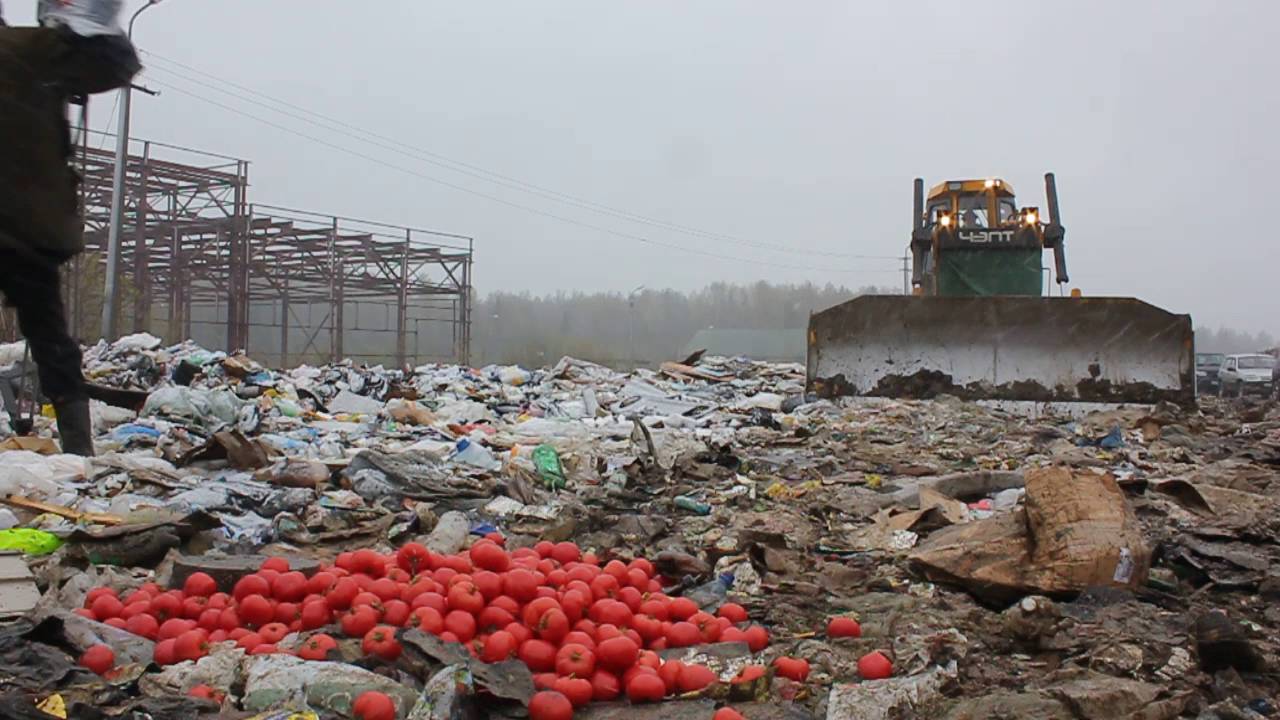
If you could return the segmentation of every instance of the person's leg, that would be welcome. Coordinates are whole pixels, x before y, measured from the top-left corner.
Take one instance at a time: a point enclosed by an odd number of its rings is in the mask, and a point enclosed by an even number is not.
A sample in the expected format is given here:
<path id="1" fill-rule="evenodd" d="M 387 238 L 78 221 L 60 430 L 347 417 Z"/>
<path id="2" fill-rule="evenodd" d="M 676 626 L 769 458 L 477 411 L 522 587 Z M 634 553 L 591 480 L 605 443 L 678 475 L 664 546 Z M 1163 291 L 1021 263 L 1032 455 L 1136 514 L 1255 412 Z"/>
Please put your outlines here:
<path id="1" fill-rule="evenodd" d="M 43 394 L 54 404 L 63 452 L 88 456 L 93 454 L 91 421 L 81 364 L 82 356 L 79 344 L 70 336 L 61 296 L 58 266 L 55 262 L 5 252 L 0 257 L 0 290 L 4 293 L 7 303 L 15 309 L 20 330 L 27 341 L 37 368 Z"/>

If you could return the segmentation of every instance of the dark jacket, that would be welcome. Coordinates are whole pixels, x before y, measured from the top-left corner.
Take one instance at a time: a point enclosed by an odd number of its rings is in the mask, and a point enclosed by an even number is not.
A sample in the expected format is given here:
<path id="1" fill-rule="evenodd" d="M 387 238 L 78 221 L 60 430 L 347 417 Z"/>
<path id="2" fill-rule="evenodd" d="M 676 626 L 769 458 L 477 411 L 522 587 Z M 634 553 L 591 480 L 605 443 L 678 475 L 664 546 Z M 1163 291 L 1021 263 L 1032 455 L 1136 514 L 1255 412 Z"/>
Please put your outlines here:
<path id="1" fill-rule="evenodd" d="M 79 37 L 66 30 L 37 27 L 0 27 L 0 236 L 15 249 L 64 260 L 83 250 L 83 235 L 78 204 L 78 178 L 70 163 L 72 151 L 66 106 L 72 97 L 89 95 L 123 87 L 140 68 L 132 47 L 122 36 Z"/>

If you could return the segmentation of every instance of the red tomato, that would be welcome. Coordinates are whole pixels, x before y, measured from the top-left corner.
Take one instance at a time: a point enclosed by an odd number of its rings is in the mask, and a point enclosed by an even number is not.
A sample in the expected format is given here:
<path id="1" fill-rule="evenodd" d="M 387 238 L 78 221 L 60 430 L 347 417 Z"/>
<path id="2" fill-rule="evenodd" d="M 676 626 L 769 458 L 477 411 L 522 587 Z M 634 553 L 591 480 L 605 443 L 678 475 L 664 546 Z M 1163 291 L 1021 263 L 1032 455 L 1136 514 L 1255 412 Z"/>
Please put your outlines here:
<path id="1" fill-rule="evenodd" d="M 483 596 L 486 602 L 490 602 L 502 595 L 503 584 L 502 577 L 498 574 L 494 572 L 486 570 L 482 570 L 475 573 L 472 578 L 473 583 Z"/>
<path id="2" fill-rule="evenodd" d="M 436 610 L 442 614 L 447 611 L 447 602 L 444 596 L 436 592 L 427 592 L 415 598 L 411 605 L 411 609 L 423 607 L 429 607 Z"/>
<path id="3" fill-rule="evenodd" d="M 307 581 L 305 587 L 307 595 L 318 595 L 323 596 L 330 592 L 336 584 L 338 580 L 337 576 L 330 572 L 322 570 L 314 574 Z"/>
<path id="4" fill-rule="evenodd" d="M 290 602 L 280 602 L 276 607 L 274 619 L 275 621 L 286 625 L 300 619 L 301 615 L 301 608 L 298 604 Z"/>
<path id="5" fill-rule="evenodd" d="M 174 648 L 174 655 L 177 661 L 197 660 L 207 655 L 209 650 L 208 633 L 199 628 L 182 633 L 176 638 Z"/>
<path id="6" fill-rule="evenodd" d="M 212 632 L 219 629 L 222 611 L 215 609 L 206 609 L 199 617 L 197 621 L 198 626 L 207 631 Z"/>
<path id="7" fill-rule="evenodd" d="M 217 582 L 209 575 L 202 572 L 196 572 L 189 576 L 184 583 L 183 588 L 184 595 L 193 596 L 208 597 L 217 592 Z"/>
<path id="8" fill-rule="evenodd" d="M 407 622 L 411 609 L 407 603 L 397 599 L 393 599 L 386 602 L 384 606 L 382 621 L 386 624 L 401 628 Z"/>
<path id="9" fill-rule="evenodd" d="M 619 580 L 624 582 L 629 586 L 635 589 L 639 592 L 647 590 L 650 578 L 643 570 L 637 569 L 631 569 L 627 571 L 625 578 Z"/>
<path id="10" fill-rule="evenodd" d="M 333 587 L 324 598 L 332 611 L 341 611 L 350 608 L 351 604 L 359 593 L 359 584 L 351 578 L 340 578 L 335 582 Z"/>
<path id="11" fill-rule="evenodd" d="M 626 564 L 616 559 L 608 562 L 603 568 L 603 572 L 611 576 L 620 581 L 625 579 L 628 570 Z"/>
<path id="12" fill-rule="evenodd" d="M 236 646 L 246 651 L 250 651 L 262 644 L 264 644 L 261 636 L 254 631 L 243 636 L 236 641 Z"/>
<path id="13" fill-rule="evenodd" d="M 642 672 L 633 675 L 627 683 L 626 688 L 628 699 L 634 704 L 660 701 L 666 695 L 666 688 L 664 682 L 657 674 L 649 672 Z"/>
<path id="14" fill-rule="evenodd" d="M 464 582 L 456 585 L 448 592 L 447 599 L 448 607 L 452 610 L 461 610 L 474 615 L 482 611 L 485 606 L 485 601 L 483 596 L 475 585 L 470 582 Z"/>
<path id="15" fill-rule="evenodd" d="M 534 685 L 536 690 L 549 690 L 553 688 L 555 682 L 559 677 L 553 672 L 547 673 L 537 673 L 533 674 Z"/>
<path id="16" fill-rule="evenodd" d="M 153 651 L 153 659 L 156 664 L 164 666 L 171 665 L 176 662 L 175 651 L 176 640 L 172 638 L 160 641 L 156 644 Z"/>
<path id="17" fill-rule="evenodd" d="M 685 622 L 678 622 L 671 625 L 670 629 L 666 632 L 666 637 L 669 647 L 687 647 L 699 644 L 702 638 L 701 634 L 696 626 L 691 623 Z"/>
<path id="18" fill-rule="evenodd" d="M 228 607 L 220 612 L 218 628 L 230 632 L 241 627 L 241 621 L 237 609 Z"/>
<path id="19" fill-rule="evenodd" d="M 325 660 L 329 652 L 333 649 L 337 647 L 337 642 L 330 636 L 323 634 L 316 634 L 307 639 L 297 651 L 298 657 L 306 660 L 319 661 Z"/>
<path id="20" fill-rule="evenodd" d="M 553 598 L 539 597 L 533 600 L 526 605 L 522 611 L 521 617 L 525 624 L 529 626 L 535 626 L 544 613 L 551 609 L 560 607 L 559 603 Z"/>
<path id="21" fill-rule="evenodd" d="M 310 630 L 325 626 L 332 620 L 332 614 L 327 603 L 323 600 L 314 600 L 305 603 L 302 607 L 300 616 L 301 626 L 303 630 Z"/>
<path id="22" fill-rule="evenodd" d="M 550 552 L 550 557 L 563 565 L 573 562 L 578 562 L 581 558 L 581 552 L 578 546 L 574 543 L 568 541 L 557 543 Z"/>
<path id="23" fill-rule="evenodd" d="M 270 582 L 260 575 L 252 574 L 244 577 L 237 581 L 233 589 L 232 595 L 235 600 L 240 601 L 249 596 L 254 595 L 266 595 L 270 594 Z"/>
<path id="24" fill-rule="evenodd" d="M 116 597 L 117 595 L 116 590 L 106 587 L 99 587 L 91 590 L 87 593 L 83 605 L 84 609 L 89 609 L 97 598 L 105 596 Z M 140 591 L 133 591 L 127 599 L 121 603 L 127 605 L 134 595 L 138 595 Z M 145 599 L 150 599 L 149 594 Z"/>
<path id="25" fill-rule="evenodd" d="M 720 638 L 720 642 L 724 643 L 733 642 L 747 643 L 746 633 L 740 629 L 732 626 L 722 630 Z"/>
<path id="26" fill-rule="evenodd" d="M 287 625 L 277 622 L 273 622 L 262 626 L 258 631 L 258 633 L 266 644 L 278 644 L 285 636 L 289 634 L 289 629 Z"/>
<path id="27" fill-rule="evenodd" d="M 477 621 L 481 632 L 491 632 L 502 629 L 514 621 L 514 617 L 510 612 L 498 607 L 490 606 L 485 608 L 478 614 Z"/>
<path id="28" fill-rule="evenodd" d="M 639 665 L 645 666 L 657 670 L 661 667 L 662 663 L 661 657 L 655 652 L 648 650 L 639 650 L 636 663 Z"/>
<path id="29" fill-rule="evenodd" d="M 631 624 L 632 628 L 641 638 L 643 642 L 648 643 L 658 638 L 663 636 L 662 626 L 660 622 L 650 616 L 644 615 L 637 615 L 633 617 Z"/>
<path id="30" fill-rule="evenodd" d="M 557 648 L 547 641 L 536 639 L 530 639 L 520 644 L 518 651 L 518 658 L 523 662 L 534 672 L 549 672 L 556 669 Z"/>
<path id="31" fill-rule="evenodd" d="M 110 618 L 119 617 L 124 609 L 123 603 L 112 594 L 101 594 L 92 603 L 89 608 L 93 613 L 96 619 L 100 622 Z"/>
<path id="32" fill-rule="evenodd" d="M 617 672 L 622 672 L 636 664 L 639 656 L 639 646 L 625 635 L 601 641 L 597 647 L 596 652 L 598 663 L 605 668 Z"/>
<path id="33" fill-rule="evenodd" d="M 378 623 L 379 617 L 378 612 L 368 605 L 354 608 L 343 614 L 340 621 L 340 626 L 343 634 L 349 637 L 362 637 L 366 634 Z"/>
<path id="34" fill-rule="evenodd" d="M 643 595 L 639 590 L 631 586 L 624 586 L 618 592 L 618 600 L 625 604 L 632 614 L 638 610 L 643 601 Z"/>
<path id="35" fill-rule="evenodd" d="M 619 584 L 616 578 L 610 575 L 604 574 L 600 574 L 589 582 L 593 595 L 598 600 L 604 598 L 616 598 L 618 592 L 620 588 Z"/>
<path id="36" fill-rule="evenodd" d="M 380 597 L 372 592 L 365 591 L 358 594 L 352 602 L 352 608 L 356 608 L 366 606 L 373 609 L 381 616 L 384 610 L 384 606 Z"/>
<path id="37" fill-rule="evenodd" d="M 238 627 L 228 632 L 228 639 L 234 642 L 238 642 L 243 637 L 251 632 L 244 628 Z"/>
<path id="38" fill-rule="evenodd" d="M 122 630 L 126 629 L 127 625 L 126 621 L 119 617 L 113 617 L 106 620 L 104 624 L 114 628 Z"/>
<path id="39" fill-rule="evenodd" d="M 597 644 L 595 637 L 591 634 L 584 632 L 575 630 L 568 633 L 562 641 L 561 645 L 573 643 L 583 645 L 594 652 Z"/>
<path id="40" fill-rule="evenodd" d="M 779 657 L 774 660 L 773 665 L 777 671 L 777 675 L 781 677 L 799 682 L 804 682 L 807 678 L 810 671 L 810 665 L 807 660 L 788 657 Z"/>
<path id="41" fill-rule="evenodd" d="M 376 580 L 370 585 L 369 592 L 377 596 L 378 599 L 384 602 L 394 599 L 399 599 L 401 592 L 401 587 L 393 580 L 385 577 Z"/>
<path id="42" fill-rule="evenodd" d="M 574 707 L 582 707 L 592 702 L 594 691 L 593 686 L 590 680 L 583 678 L 574 678 L 562 677 L 557 679 L 552 688 L 568 698 Z"/>
<path id="43" fill-rule="evenodd" d="M 395 636 L 395 629 L 387 625 L 379 625 L 371 629 L 364 637 L 362 643 L 362 649 L 365 654 L 375 656 L 393 662 L 398 659 L 402 652 L 402 648 Z"/>
<path id="44" fill-rule="evenodd" d="M 279 573 L 286 573 L 290 571 L 290 565 L 288 559 L 281 557 L 272 557 L 264 561 L 260 566 L 260 570 L 273 570 Z"/>
<path id="45" fill-rule="evenodd" d="M 662 664 L 658 670 L 659 677 L 663 680 L 667 694 L 671 694 L 677 691 L 680 672 L 685 668 L 684 663 L 678 660 L 671 660 Z"/>
<path id="46" fill-rule="evenodd" d="M 670 618 L 674 620 L 687 620 L 698 612 L 698 607 L 692 600 L 683 597 L 679 597 L 671 600 L 668 607 Z"/>
<path id="47" fill-rule="evenodd" d="M 226 641 L 228 638 L 228 634 L 226 630 L 217 629 L 209 634 L 209 643 L 212 645 Z"/>
<path id="48" fill-rule="evenodd" d="M 518 646 L 533 638 L 532 632 L 525 626 L 518 622 L 513 621 L 503 628 L 501 628 L 511 633 L 516 640 Z"/>
<path id="49" fill-rule="evenodd" d="M 263 643 L 250 650 L 248 655 L 263 655 L 276 654 L 280 651 L 275 644 Z"/>
<path id="50" fill-rule="evenodd" d="M 335 567 L 349 573 L 353 573 L 358 571 L 355 565 L 353 552 L 342 552 L 335 558 L 334 563 Z"/>
<path id="51" fill-rule="evenodd" d="M 537 625 L 534 629 L 538 637 L 553 643 L 560 643 L 570 630 L 570 625 L 567 617 L 561 609 L 553 608 L 544 613 L 539 620 Z"/>
<path id="52" fill-rule="evenodd" d="M 532 549 L 542 558 L 547 558 L 552 556 L 552 553 L 555 547 L 555 544 L 549 541 L 540 541 L 534 545 Z"/>
<path id="53" fill-rule="evenodd" d="M 863 634 L 860 625 L 856 620 L 846 617 L 834 617 L 829 620 L 826 633 L 828 637 L 835 638 L 845 637 L 858 638 Z"/>
<path id="54" fill-rule="evenodd" d="M 98 644 L 88 648 L 78 661 L 80 665 L 99 675 L 103 675 L 113 667 L 115 662 L 115 656 L 113 651 L 108 645 Z"/>
<path id="55" fill-rule="evenodd" d="M 718 641 L 722 633 L 722 628 L 718 620 L 709 614 L 704 612 L 697 612 L 690 618 L 690 622 L 698 628 L 703 642 L 706 643 L 714 643 Z"/>
<path id="56" fill-rule="evenodd" d="M 724 707 L 717 710 L 712 719 L 713 720 L 745 720 L 744 716 L 735 710 L 729 707 Z"/>
<path id="57" fill-rule="evenodd" d="M 453 634 L 459 642 L 466 643 L 475 637 L 476 629 L 476 621 L 474 616 L 464 611 L 455 610 L 448 613 L 444 619 L 445 630 Z"/>
<path id="58" fill-rule="evenodd" d="M 274 610 L 270 602 L 264 597 L 260 595 L 250 595 L 240 602 L 237 609 L 237 613 L 242 621 L 251 626 L 260 626 L 270 622 L 274 617 Z"/>
<path id="59" fill-rule="evenodd" d="M 177 618 L 172 618 L 161 623 L 157 632 L 157 638 L 161 640 L 174 638 L 196 627 L 195 623 L 189 620 Z"/>
<path id="60" fill-rule="evenodd" d="M 637 611 L 640 614 L 649 615 L 660 621 L 665 621 L 670 619 L 666 603 L 655 599 L 648 599 L 641 603 Z"/>
<path id="61" fill-rule="evenodd" d="M 469 551 L 469 557 L 471 562 L 475 567 L 499 573 L 506 572 L 511 564 L 511 558 L 500 546 L 491 541 L 482 540 L 472 545 Z"/>
<path id="62" fill-rule="evenodd" d="M 757 665 L 745 665 L 731 681 L 732 684 L 751 683 L 765 675 L 765 667 Z"/>
<path id="63" fill-rule="evenodd" d="M 591 683 L 593 690 L 592 700 L 604 702 L 615 700 L 622 693 L 622 684 L 616 675 L 606 670 L 597 669 L 591 677 Z"/>
<path id="64" fill-rule="evenodd" d="M 153 616 L 146 614 L 140 614 L 127 619 L 125 629 L 131 633 L 145 638 L 151 640 L 155 640 L 158 634 L 159 624 Z"/>
<path id="65" fill-rule="evenodd" d="M 501 662 L 511 658 L 517 650 L 517 644 L 513 634 L 500 630 L 490 635 L 484 642 L 481 654 L 481 660 L 487 663 Z"/>
<path id="66" fill-rule="evenodd" d="M 593 652 L 584 646 L 577 644 L 566 644 L 559 649 L 555 656 L 555 669 L 558 675 L 565 676 L 590 677 L 595 669 L 596 660 Z"/>
<path id="67" fill-rule="evenodd" d="M 609 600 L 601 610 L 598 622 L 614 625 L 620 628 L 628 627 L 633 619 L 633 612 L 628 605 L 623 602 L 616 600 Z"/>
<path id="68" fill-rule="evenodd" d="M 726 618 L 732 623 L 740 623 L 748 621 L 747 611 L 741 605 L 734 603 L 725 603 L 717 610 L 717 617 Z"/>
<path id="69" fill-rule="evenodd" d="M 599 573 L 598 569 L 582 564 L 577 564 L 567 569 L 567 577 L 570 583 L 582 583 L 589 593 L 589 584 Z"/>
<path id="70" fill-rule="evenodd" d="M 715 673 L 705 666 L 701 665 L 686 665 L 680 672 L 677 678 L 677 686 L 682 693 L 700 691 L 718 680 Z"/>
<path id="71" fill-rule="evenodd" d="M 373 691 L 367 691 L 358 697 L 352 707 L 352 712 L 357 720 L 397 720 L 397 711 L 394 701 L 384 693 Z"/>
<path id="72" fill-rule="evenodd" d="M 884 679 L 892 676 L 893 669 L 891 661 L 879 651 L 875 651 L 860 658 L 857 663 L 858 672 L 861 677 L 868 680 Z"/>
<path id="73" fill-rule="evenodd" d="M 411 611 L 405 627 L 414 628 L 429 634 L 438 635 L 443 631 L 444 623 L 443 617 L 439 611 L 430 607 L 419 607 Z"/>
<path id="74" fill-rule="evenodd" d="M 573 706 L 571 701 L 562 693 L 551 690 L 536 693 L 530 701 L 528 708 L 530 720 L 572 720 L 573 714 Z"/>
<path id="75" fill-rule="evenodd" d="M 396 553 L 396 562 L 399 567 L 412 575 L 416 575 L 430 568 L 430 562 L 431 552 L 424 546 L 415 542 L 410 542 L 402 546 Z"/>
<path id="76" fill-rule="evenodd" d="M 592 621 L 588 619 L 584 619 L 574 624 L 573 629 L 575 631 L 584 633 L 594 638 L 597 630 L 596 624 Z"/>
<path id="77" fill-rule="evenodd" d="M 301 572 L 293 571 L 286 571 L 274 578 L 271 583 L 273 596 L 277 601 L 295 603 L 303 599 L 307 593 L 307 579 Z"/>
<path id="78" fill-rule="evenodd" d="M 761 651 L 768 646 L 770 638 L 768 632 L 764 627 L 757 625 L 753 625 L 744 632 L 745 640 L 753 653 Z"/>
<path id="79" fill-rule="evenodd" d="M 120 614 L 120 618 L 127 621 L 135 616 L 145 614 L 150 614 L 150 602 L 143 600 L 125 605 Z M 86 611 L 87 615 L 90 619 L 94 618 L 92 611 Z"/>
<path id="80" fill-rule="evenodd" d="M 474 569 L 468 557 L 456 555 L 443 558 L 444 567 L 451 569 L 457 573 L 469 573 Z"/>
<path id="81" fill-rule="evenodd" d="M 524 569 L 517 569 L 507 572 L 503 577 L 503 587 L 504 593 L 519 602 L 528 602 L 537 597 L 537 581 L 532 572 Z"/>
<path id="82" fill-rule="evenodd" d="M 207 609 L 208 598 L 204 597 L 191 597 L 183 599 L 181 607 L 181 614 L 183 618 L 195 620 Z"/>

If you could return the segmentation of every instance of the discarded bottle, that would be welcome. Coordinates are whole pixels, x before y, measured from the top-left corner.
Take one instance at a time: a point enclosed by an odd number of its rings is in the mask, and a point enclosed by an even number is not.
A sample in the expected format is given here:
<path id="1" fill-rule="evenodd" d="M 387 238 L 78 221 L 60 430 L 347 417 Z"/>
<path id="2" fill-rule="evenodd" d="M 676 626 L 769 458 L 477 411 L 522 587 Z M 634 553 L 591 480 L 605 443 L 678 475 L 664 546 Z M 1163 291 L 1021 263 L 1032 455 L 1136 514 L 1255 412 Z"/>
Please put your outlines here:
<path id="1" fill-rule="evenodd" d="M 727 598 L 727 593 L 732 587 L 735 577 L 731 574 L 719 574 L 706 583 L 689 589 L 684 592 L 683 596 L 691 600 L 702 609 L 713 611 L 723 605 Z"/>
<path id="2" fill-rule="evenodd" d="M 548 444 L 538 445 L 533 454 L 534 464 L 543 483 L 547 489 L 562 489 L 567 487 L 567 480 L 558 454 L 554 447 Z"/>
<path id="3" fill-rule="evenodd" d="M 688 496 L 678 496 L 673 500 L 676 507 L 704 516 L 710 514 L 712 510 L 711 505 Z"/>
<path id="4" fill-rule="evenodd" d="M 472 442 L 466 437 L 457 442 L 456 448 L 452 459 L 457 462 L 488 470 L 498 470 L 502 465 L 487 448 Z"/>

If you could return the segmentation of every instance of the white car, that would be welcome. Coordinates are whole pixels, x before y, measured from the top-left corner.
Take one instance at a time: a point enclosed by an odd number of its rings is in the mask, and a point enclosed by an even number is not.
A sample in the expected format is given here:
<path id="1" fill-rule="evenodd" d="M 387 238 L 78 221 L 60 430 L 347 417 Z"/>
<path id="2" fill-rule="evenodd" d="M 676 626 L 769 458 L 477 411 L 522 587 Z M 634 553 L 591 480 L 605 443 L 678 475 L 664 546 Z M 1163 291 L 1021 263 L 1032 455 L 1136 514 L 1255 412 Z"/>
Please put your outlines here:
<path id="1" fill-rule="evenodd" d="M 1219 371 L 1219 396 L 1241 396 L 1251 393 L 1258 393 L 1268 396 L 1274 393 L 1273 371 L 1277 360 L 1270 355 L 1258 354 L 1227 355 Z"/>

